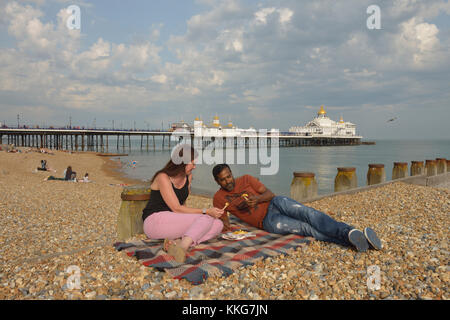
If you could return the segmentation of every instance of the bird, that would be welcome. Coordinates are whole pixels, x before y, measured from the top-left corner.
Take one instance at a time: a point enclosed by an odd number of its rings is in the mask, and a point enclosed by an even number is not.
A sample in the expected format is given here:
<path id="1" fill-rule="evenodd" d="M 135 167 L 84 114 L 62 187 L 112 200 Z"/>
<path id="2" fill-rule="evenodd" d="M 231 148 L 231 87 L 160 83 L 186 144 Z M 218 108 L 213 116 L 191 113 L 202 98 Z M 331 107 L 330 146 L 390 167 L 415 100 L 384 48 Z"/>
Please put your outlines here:
<path id="1" fill-rule="evenodd" d="M 395 117 L 393 118 L 388 120 L 387 122 L 391 122 L 397 119 L 397 117 Z"/>

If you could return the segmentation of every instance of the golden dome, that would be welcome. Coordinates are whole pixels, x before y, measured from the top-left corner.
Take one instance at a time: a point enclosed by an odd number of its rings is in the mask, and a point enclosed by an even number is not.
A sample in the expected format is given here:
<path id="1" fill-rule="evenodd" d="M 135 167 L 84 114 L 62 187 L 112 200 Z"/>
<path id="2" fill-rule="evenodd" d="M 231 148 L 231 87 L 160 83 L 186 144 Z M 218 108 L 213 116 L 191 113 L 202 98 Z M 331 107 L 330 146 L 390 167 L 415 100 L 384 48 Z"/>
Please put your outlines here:
<path id="1" fill-rule="evenodd" d="M 324 110 L 323 105 L 322 105 L 318 113 L 318 115 L 326 115 L 326 111 Z"/>
<path id="2" fill-rule="evenodd" d="M 341 123 L 344 123 L 343 117 L 341 115 L 340 120 L 339 122 Z"/>
<path id="3" fill-rule="evenodd" d="M 233 125 L 231 121 L 230 121 L 228 125 L 228 127 L 233 127 Z"/>
<path id="4" fill-rule="evenodd" d="M 196 116 L 195 121 L 200 121 L 199 117 L 197 117 Z"/>

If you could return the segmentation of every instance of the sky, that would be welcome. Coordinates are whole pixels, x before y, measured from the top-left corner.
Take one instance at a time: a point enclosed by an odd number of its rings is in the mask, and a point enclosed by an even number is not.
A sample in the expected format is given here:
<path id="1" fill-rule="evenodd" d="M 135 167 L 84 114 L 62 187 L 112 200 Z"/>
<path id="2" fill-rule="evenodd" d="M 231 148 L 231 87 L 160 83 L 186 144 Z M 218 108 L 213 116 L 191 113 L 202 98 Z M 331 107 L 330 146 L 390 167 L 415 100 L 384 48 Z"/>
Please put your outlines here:
<path id="1" fill-rule="evenodd" d="M 0 0 L 0 122 L 15 127 L 19 118 L 20 124 L 66 126 L 71 122 L 73 126 L 129 128 L 167 128 L 170 123 L 182 120 L 192 123 L 196 116 L 210 124 L 216 114 L 224 125 L 229 121 L 241 128 L 276 128 L 286 132 L 291 126 L 302 126 L 314 118 L 323 104 L 329 118 L 337 121 L 340 117 L 357 125 L 357 132 L 367 139 L 450 139 L 450 5 L 448 0 L 391 0 L 387 1 L 345 0 L 263 0 L 129 0 L 74 1 L 54 0 L 14 1 Z M 71 4 L 80 7 L 80 29 L 68 28 L 67 23 L 71 14 L 66 11 Z M 379 6 L 379 17 L 367 9 L 372 5 Z M 379 22 L 379 28 L 369 28 L 368 23 Z"/>

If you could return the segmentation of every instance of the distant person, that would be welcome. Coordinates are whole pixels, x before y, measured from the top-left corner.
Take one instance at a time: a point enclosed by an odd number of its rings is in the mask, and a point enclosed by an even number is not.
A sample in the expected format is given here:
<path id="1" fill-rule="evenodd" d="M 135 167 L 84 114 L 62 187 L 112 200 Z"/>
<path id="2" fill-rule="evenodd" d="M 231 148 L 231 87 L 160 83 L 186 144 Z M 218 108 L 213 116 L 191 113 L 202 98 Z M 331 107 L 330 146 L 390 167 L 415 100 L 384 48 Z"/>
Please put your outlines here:
<path id="1" fill-rule="evenodd" d="M 47 163 L 46 160 L 41 160 L 41 167 L 38 167 L 37 170 L 44 171 L 48 171 L 47 167 Z"/>
<path id="2" fill-rule="evenodd" d="M 9 144 L 7 150 L 7 152 L 12 153 L 17 153 L 18 151 L 15 147 L 15 145 L 13 144 Z"/>
<path id="3" fill-rule="evenodd" d="M 73 181 L 76 176 L 76 172 L 72 171 L 72 167 L 70 166 L 68 166 L 63 173 L 64 178 L 59 178 L 52 176 L 50 176 L 43 180 L 52 180 L 69 181 Z"/>
<path id="4" fill-rule="evenodd" d="M 92 181 L 89 180 L 89 176 L 87 172 L 84 177 L 82 177 L 84 178 L 78 181 L 79 182 L 83 182 L 87 183 Z"/>
<path id="5" fill-rule="evenodd" d="M 345 223 L 336 221 L 328 215 L 313 208 L 304 205 L 294 200 L 284 196 L 276 196 L 255 177 L 247 175 L 234 179 L 230 167 L 226 164 L 215 165 L 212 172 L 215 180 L 221 188 L 214 194 L 213 205 L 222 209 L 225 205 L 227 211 L 253 226 L 271 233 L 280 234 L 296 234 L 301 236 L 312 237 L 318 240 L 336 243 L 345 246 L 354 246 L 358 251 L 365 252 L 369 247 L 369 243 L 374 249 L 381 250 L 382 246 L 381 242 L 374 231 L 370 228 L 365 228 L 363 232 Z M 221 216 L 225 226 L 224 231 L 228 230 L 230 225 L 227 214 Z"/>
<path id="6" fill-rule="evenodd" d="M 165 239 L 163 248 L 181 264 L 186 260 L 186 253 L 190 247 L 218 236 L 222 232 L 223 224 L 220 218 L 225 211 L 217 208 L 201 209 L 186 207 L 185 202 L 189 195 L 192 178 L 192 172 L 196 166 L 195 161 L 199 154 L 189 145 L 180 145 L 175 148 L 171 158 L 163 168 L 155 173 L 151 180 L 151 187 L 150 200 L 143 211 L 144 231 L 149 239 Z M 182 159 L 184 161 L 176 161 Z"/>
<path id="7" fill-rule="evenodd" d="M 42 153 L 54 155 L 54 153 L 48 149 L 44 148 L 41 148 L 40 151 Z"/>

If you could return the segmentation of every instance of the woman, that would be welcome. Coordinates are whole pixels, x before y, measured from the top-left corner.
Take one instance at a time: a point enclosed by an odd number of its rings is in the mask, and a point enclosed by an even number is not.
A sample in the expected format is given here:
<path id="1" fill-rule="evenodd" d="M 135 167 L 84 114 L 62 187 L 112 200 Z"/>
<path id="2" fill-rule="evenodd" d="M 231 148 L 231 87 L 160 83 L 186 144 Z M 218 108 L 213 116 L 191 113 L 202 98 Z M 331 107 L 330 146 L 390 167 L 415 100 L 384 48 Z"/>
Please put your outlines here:
<path id="1" fill-rule="evenodd" d="M 187 250 L 191 247 L 213 238 L 221 233 L 223 224 L 220 218 L 225 211 L 217 208 L 201 209 L 186 207 L 185 202 L 188 197 L 192 180 L 192 172 L 196 167 L 195 162 L 197 155 L 196 151 L 189 145 L 182 145 L 175 148 L 170 161 L 160 170 L 156 172 L 151 180 L 151 187 L 150 199 L 146 207 L 143 211 L 144 231 L 149 239 L 164 239 L 164 249 L 180 263 L 185 262 Z M 176 161 L 183 158 L 183 161 Z"/>
<path id="2" fill-rule="evenodd" d="M 72 176 L 74 173 L 76 177 L 76 172 L 72 171 L 72 170 L 71 166 L 68 166 L 63 173 L 64 178 L 57 178 L 53 176 L 50 176 L 44 179 L 45 181 L 48 180 L 54 180 L 69 181 L 73 180 Z"/>

